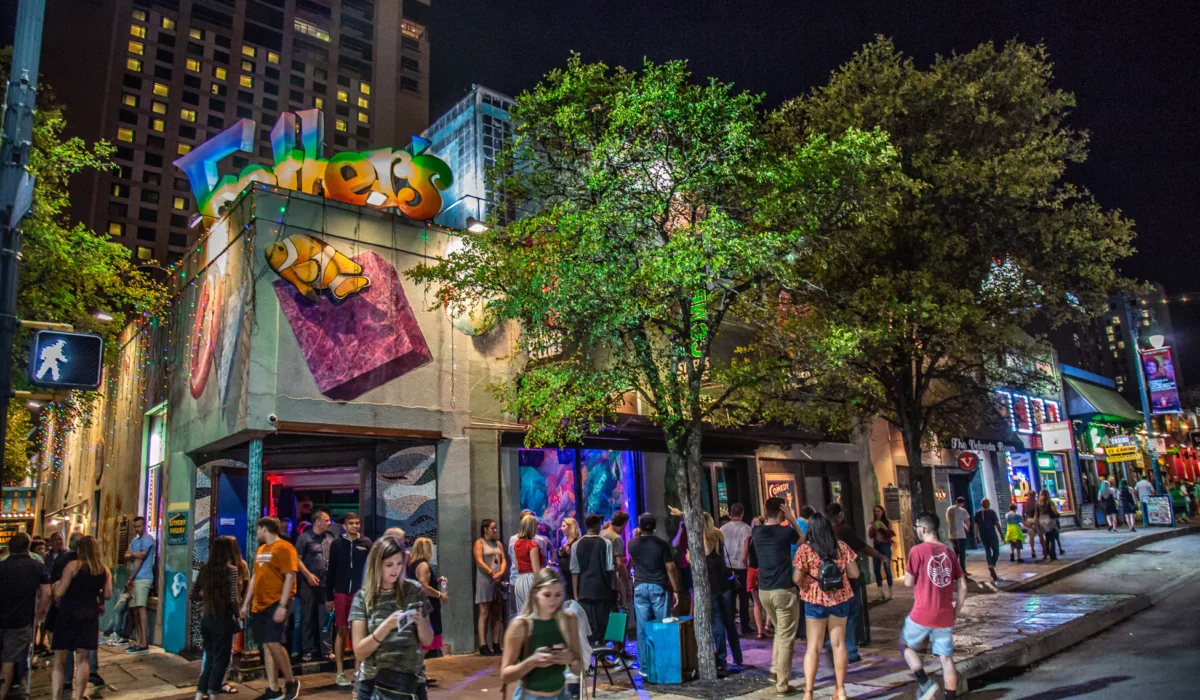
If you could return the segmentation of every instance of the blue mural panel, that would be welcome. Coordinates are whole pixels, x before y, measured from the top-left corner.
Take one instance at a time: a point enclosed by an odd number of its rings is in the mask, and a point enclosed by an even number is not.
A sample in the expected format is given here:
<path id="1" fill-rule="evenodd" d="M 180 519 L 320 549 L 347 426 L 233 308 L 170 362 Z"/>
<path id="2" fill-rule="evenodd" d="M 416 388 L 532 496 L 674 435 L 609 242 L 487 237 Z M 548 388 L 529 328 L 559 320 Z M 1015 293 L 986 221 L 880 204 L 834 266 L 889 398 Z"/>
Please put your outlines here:
<path id="1" fill-rule="evenodd" d="M 521 508 L 530 510 L 540 519 L 543 534 L 554 533 L 556 537 L 563 520 L 569 517 L 578 518 L 575 495 L 575 451 L 571 449 L 518 449 Z"/>
<path id="2" fill-rule="evenodd" d="M 633 515 L 636 507 L 635 492 L 635 473 L 638 453 L 626 451 L 596 450 L 581 450 L 584 509 L 585 514 L 596 513 L 606 521 L 611 520 L 613 513 L 620 511 Z"/>

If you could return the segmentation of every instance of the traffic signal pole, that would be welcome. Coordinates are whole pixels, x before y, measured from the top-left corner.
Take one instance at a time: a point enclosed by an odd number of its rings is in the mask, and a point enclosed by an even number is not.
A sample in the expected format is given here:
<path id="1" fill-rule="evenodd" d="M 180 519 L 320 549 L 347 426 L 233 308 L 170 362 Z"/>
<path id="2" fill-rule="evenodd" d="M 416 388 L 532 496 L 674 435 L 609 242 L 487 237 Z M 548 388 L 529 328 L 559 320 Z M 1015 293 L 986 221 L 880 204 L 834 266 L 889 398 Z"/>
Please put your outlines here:
<path id="1" fill-rule="evenodd" d="M 6 445 L 8 408 L 12 393 L 11 372 L 13 344 L 19 321 L 16 315 L 16 295 L 21 243 L 19 224 L 29 211 L 33 189 L 33 176 L 28 169 L 32 140 L 45 0 L 20 0 L 14 38 L 14 46 L 5 99 L 0 138 L 0 449 Z"/>
<path id="2" fill-rule="evenodd" d="M 1125 318 L 1128 327 L 1131 341 L 1134 369 L 1139 385 L 1139 392 L 1145 427 L 1147 432 L 1146 451 L 1150 459 L 1156 494 L 1162 495 L 1166 493 L 1162 479 L 1161 471 L 1158 462 L 1158 455 L 1154 445 L 1154 435 L 1147 382 L 1144 372 L 1141 355 L 1139 332 L 1133 309 L 1133 300 L 1128 296 L 1124 296 Z"/>

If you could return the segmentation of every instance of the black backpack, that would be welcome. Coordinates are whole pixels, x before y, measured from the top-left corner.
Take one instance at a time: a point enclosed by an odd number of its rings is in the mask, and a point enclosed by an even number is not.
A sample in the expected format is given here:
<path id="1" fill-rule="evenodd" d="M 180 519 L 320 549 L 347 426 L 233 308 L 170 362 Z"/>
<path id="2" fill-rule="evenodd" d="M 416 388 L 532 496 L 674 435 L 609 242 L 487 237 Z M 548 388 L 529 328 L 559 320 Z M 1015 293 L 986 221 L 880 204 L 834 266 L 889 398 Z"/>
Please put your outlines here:
<path id="1" fill-rule="evenodd" d="M 843 572 L 835 560 L 830 560 L 822 559 L 819 566 L 816 578 L 819 587 L 822 591 L 829 592 L 839 591 L 843 589 L 844 583 Z"/>

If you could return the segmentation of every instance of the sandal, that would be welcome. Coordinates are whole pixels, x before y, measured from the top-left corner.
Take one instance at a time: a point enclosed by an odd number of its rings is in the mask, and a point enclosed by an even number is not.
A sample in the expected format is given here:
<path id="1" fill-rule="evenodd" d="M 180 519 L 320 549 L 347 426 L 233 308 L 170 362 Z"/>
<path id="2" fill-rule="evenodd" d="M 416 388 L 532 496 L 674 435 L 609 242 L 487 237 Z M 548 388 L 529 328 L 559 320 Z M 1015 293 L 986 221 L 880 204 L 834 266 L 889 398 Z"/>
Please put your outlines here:
<path id="1" fill-rule="evenodd" d="M 227 683 L 222 686 L 221 690 L 221 694 L 237 694 L 238 690 Z"/>

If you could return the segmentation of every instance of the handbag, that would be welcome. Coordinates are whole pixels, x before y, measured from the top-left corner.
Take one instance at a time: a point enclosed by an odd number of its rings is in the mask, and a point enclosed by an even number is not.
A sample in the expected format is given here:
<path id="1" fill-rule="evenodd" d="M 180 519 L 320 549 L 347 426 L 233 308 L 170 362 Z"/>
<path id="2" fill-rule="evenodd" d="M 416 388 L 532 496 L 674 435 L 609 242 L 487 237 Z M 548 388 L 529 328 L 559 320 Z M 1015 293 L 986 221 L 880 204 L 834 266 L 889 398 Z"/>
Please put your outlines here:
<path id="1" fill-rule="evenodd" d="M 413 674 L 387 669 L 380 669 L 376 675 L 374 688 L 372 693 L 371 700 L 414 700 L 420 688 L 424 683 L 419 677 Z"/>

